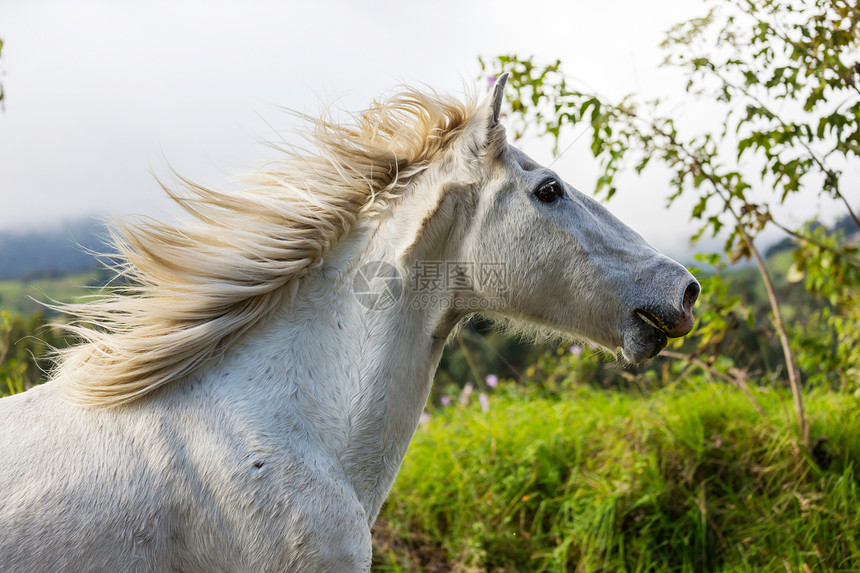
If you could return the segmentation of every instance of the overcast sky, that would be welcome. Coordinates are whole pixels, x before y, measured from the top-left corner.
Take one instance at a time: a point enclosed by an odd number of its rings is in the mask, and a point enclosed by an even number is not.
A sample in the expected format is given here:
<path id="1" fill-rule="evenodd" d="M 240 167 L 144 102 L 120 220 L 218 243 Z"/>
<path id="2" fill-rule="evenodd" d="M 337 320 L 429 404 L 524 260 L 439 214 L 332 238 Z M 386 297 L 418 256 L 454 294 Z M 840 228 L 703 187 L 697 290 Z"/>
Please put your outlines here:
<path id="1" fill-rule="evenodd" d="M 568 71 L 587 86 L 614 98 L 633 91 L 649 95 L 682 94 L 683 80 L 675 70 L 660 69 L 661 53 L 657 46 L 671 24 L 704 13 L 701 0 L 514 1 L 469 2 L 443 1 L 295 2 L 258 0 L 216 1 L 0 0 L 0 37 L 5 41 L 1 63 L 7 99 L 0 121 L 0 229 L 23 229 L 88 214 L 162 213 L 171 210 L 152 174 L 166 175 L 168 162 L 180 173 L 200 183 L 217 186 L 273 156 L 261 142 L 277 139 L 296 122 L 278 107 L 314 113 L 328 102 L 355 111 L 398 84 L 425 84 L 439 90 L 462 94 L 464 85 L 478 85 L 478 57 L 517 52 L 547 63 L 560 57 Z M 610 208 L 659 248 L 676 253 L 686 248 L 688 208 L 664 212 L 667 183 L 656 173 L 644 179 L 628 178 Z M 588 137 L 583 137 L 553 167 L 569 182 L 588 193 L 592 188 L 597 164 L 588 151 Z M 543 164 L 551 161 L 549 143 L 525 142 L 525 150 Z"/>

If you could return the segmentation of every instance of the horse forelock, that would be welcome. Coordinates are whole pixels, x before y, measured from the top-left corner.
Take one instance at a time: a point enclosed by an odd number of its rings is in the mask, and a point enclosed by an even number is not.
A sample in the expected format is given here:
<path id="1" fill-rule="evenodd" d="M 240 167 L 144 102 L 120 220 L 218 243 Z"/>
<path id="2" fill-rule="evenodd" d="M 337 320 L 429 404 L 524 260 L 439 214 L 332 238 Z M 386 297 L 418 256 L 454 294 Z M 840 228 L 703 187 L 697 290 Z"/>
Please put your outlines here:
<path id="1" fill-rule="evenodd" d="M 110 240 L 116 252 L 111 255 L 121 283 L 107 295 L 90 302 L 57 306 L 74 319 L 65 327 L 84 342 L 58 353 L 54 377 L 72 401 L 89 405 L 113 406 L 127 403 L 192 372 L 221 353 L 242 334 L 280 306 L 295 289 L 298 279 L 322 262 L 323 256 L 362 218 L 374 217 L 416 179 L 464 130 L 478 107 L 449 97 L 408 90 L 374 104 L 345 125 L 323 118 L 313 119 L 306 135 L 315 151 L 283 150 L 283 158 L 247 176 L 247 187 L 237 192 L 219 192 L 180 178 L 180 191 L 164 188 L 170 197 L 192 218 L 184 225 L 153 221 L 117 224 Z"/>

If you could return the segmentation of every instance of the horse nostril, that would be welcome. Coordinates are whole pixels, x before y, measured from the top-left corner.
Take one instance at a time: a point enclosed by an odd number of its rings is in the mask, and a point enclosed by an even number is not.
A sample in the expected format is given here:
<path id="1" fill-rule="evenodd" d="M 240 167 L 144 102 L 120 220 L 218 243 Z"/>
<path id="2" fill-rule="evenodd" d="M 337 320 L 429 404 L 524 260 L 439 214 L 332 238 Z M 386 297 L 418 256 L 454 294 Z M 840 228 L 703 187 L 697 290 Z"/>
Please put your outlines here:
<path id="1" fill-rule="evenodd" d="M 693 280 L 687 287 L 684 293 L 683 300 L 683 308 L 686 313 L 691 313 L 693 307 L 701 291 L 701 287 L 697 281 Z"/>

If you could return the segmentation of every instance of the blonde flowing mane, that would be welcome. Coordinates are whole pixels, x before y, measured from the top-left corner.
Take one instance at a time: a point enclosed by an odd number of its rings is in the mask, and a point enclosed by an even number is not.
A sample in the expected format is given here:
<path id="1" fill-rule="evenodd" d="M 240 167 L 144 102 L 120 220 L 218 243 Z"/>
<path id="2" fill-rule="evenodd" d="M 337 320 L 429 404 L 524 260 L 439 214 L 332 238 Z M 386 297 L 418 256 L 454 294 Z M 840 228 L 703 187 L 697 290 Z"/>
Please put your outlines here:
<path id="1" fill-rule="evenodd" d="M 71 400 L 90 405 L 113 406 L 127 403 L 194 371 L 206 361 L 219 357 L 230 344 L 284 302 L 304 273 L 320 264 L 327 251 L 362 218 L 377 214 L 438 156 L 465 127 L 475 110 L 474 103 L 464 104 L 452 98 L 408 90 L 384 101 L 379 101 L 344 126 L 325 119 L 312 120 L 306 135 L 315 150 L 311 152 L 284 150 L 284 158 L 249 176 L 246 190 L 228 193 L 207 189 L 182 179 L 183 190 L 167 192 L 193 219 L 183 227 L 155 221 L 120 225 L 112 233 L 119 276 L 127 286 L 116 287 L 106 296 L 87 303 L 59 307 L 75 318 L 68 328 L 85 343 L 60 352 L 55 377 Z"/>

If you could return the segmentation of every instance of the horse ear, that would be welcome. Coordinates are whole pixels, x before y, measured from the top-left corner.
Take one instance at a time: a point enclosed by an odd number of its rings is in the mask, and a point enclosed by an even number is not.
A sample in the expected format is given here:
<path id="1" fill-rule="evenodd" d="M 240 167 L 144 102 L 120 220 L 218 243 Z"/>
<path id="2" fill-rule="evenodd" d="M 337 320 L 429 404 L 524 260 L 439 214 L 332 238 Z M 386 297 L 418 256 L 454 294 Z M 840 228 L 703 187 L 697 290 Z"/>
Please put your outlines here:
<path id="1" fill-rule="evenodd" d="M 490 126 L 496 126 L 499 122 L 501 107 L 504 96 L 504 89 L 510 73 L 506 72 L 499 76 L 496 80 L 492 97 L 492 116 L 490 122 Z"/>
<path id="2" fill-rule="evenodd" d="M 504 97 L 504 89 L 510 73 L 504 73 L 496 79 L 492 94 L 481 101 L 476 108 L 475 113 L 465 131 L 469 134 L 459 140 L 466 143 L 466 150 L 479 151 L 483 153 L 490 147 L 495 147 L 494 144 L 500 144 L 504 142 L 504 130 L 500 124 L 500 117 L 502 104 Z"/>

